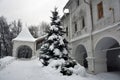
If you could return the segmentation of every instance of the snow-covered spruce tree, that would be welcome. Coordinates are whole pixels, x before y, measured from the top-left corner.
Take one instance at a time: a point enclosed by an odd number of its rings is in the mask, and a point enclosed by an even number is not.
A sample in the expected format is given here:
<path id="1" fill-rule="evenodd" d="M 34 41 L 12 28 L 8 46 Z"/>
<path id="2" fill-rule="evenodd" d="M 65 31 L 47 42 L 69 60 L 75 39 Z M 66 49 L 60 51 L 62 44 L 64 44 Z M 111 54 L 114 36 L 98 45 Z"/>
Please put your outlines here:
<path id="1" fill-rule="evenodd" d="M 60 17 L 58 16 L 58 12 L 56 7 L 52 13 L 51 21 L 52 19 L 51 25 L 47 33 L 48 33 L 48 34 L 44 41 L 42 47 L 41 45 L 40 60 L 44 66 L 50 66 L 60 70 L 60 74 L 61 73 L 64 75 L 72 75 L 74 67 L 76 66 L 74 65 L 77 65 L 76 61 L 72 59 L 69 55 L 68 45 L 68 41 L 64 38 L 63 37 L 64 33 L 65 35 L 65 31 L 64 31 L 62 26 L 61 25 Z"/>

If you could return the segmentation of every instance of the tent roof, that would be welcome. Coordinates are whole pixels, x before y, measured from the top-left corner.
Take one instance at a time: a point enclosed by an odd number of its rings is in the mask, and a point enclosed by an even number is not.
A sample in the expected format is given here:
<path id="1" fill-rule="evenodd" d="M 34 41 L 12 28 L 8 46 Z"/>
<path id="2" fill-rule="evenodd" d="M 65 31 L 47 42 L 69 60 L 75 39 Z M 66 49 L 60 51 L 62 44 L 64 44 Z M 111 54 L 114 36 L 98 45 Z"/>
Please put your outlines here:
<path id="1" fill-rule="evenodd" d="M 34 42 L 36 39 L 32 36 L 27 27 L 22 27 L 22 30 L 17 37 L 12 40 L 15 41 L 27 41 Z"/>

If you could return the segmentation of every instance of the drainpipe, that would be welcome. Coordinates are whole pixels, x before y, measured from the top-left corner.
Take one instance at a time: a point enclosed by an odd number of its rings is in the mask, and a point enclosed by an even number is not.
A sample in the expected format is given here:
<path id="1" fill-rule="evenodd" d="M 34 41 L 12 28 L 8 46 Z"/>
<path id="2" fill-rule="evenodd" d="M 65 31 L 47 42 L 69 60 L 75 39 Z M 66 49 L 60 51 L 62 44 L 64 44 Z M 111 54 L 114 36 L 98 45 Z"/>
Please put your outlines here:
<path id="1" fill-rule="evenodd" d="M 2 57 L 1 54 L 2 54 L 1 49 L 1 40 L 0 43 L 0 59 Z"/>
<path id="2" fill-rule="evenodd" d="M 91 0 L 89 1 L 91 2 L 87 2 L 86 0 L 84 0 L 84 3 L 88 4 L 90 8 L 91 21 L 91 26 L 90 35 L 91 47 L 92 51 L 91 49 L 92 57 L 92 68 L 93 66 L 92 70 L 93 74 L 95 71 L 95 67 L 94 62 L 95 64 L 94 57 L 94 51 L 93 38 L 92 34 L 93 30 L 93 19 L 92 6 Z"/>

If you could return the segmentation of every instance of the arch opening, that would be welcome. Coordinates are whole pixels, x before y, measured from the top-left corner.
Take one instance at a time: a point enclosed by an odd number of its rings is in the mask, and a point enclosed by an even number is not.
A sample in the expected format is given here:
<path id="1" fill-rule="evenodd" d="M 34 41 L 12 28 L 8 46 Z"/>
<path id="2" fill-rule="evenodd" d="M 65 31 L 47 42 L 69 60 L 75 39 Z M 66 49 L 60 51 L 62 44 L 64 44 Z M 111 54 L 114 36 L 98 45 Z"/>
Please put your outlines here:
<path id="1" fill-rule="evenodd" d="M 87 58 L 87 52 L 84 46 L 83 45 L 79 45 L 76 49 L 75 56 L 75 58 L 78 63 L 86 68 L 88 68 L 88 62 L 86 58 Z"/>
<path id="2" fill-rule="evenodd" d="M 17 57 L 20 58 L 31 58 L 32 56 L 32 49 L 29 47 L 25 45 L 21 46 L 18 48 Z"/>
<path id="3" fill-rule="evenodd" d="M 99 63 L 100 62 L 102 63 L 98 65 L 100 66 L 98 67 L 101 67 L 101 71 L 105 72 L 103 71 L 111 72 L 116 71 L 120 71 L 120 46 L 117 40 L 114 39 L 110 37 L 106 37 L 102 39 L 98 42 L 98 43 L 95 49 L 95 55 L 96 59 L 100 59 Z M 105 68 L 107 70 L 104 70 Z M 98 68 L 97 66 L 96 69 Z M 102 69 L 103 67 L 104 69 Z"/>

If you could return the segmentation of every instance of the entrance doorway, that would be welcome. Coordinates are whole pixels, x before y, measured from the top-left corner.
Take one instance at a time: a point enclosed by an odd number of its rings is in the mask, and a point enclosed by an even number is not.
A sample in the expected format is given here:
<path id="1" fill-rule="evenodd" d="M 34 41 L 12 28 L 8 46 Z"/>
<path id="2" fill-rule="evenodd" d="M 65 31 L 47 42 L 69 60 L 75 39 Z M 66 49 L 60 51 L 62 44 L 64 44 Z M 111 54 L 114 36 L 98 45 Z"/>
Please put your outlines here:
<path id="1" fill-rule="evenodd" d="M 96 71 L 101 72 L 103 72 L 108 71 L 106 72 L 120 71 L 120 46 L 118 42 L 118 41 L 111 37 L 105 37 L 101 39 L 97 44 L 95 50 L 95 55 L 96 59 L 99 59 L 99 63 L 95 63 L 95 67 Z"/>
<path id="2" fill-rule="evenodd" d="M 29 47 L 24 45 L 24 46 L 19 47 L 18 50 L 18 56 L 16 57 L 21 58 L 31 58 L 32 56 L 32 49 Z"/>
<path id="3" fill-rule="evenodd" d="M 83 45 L 79 45 L 76 49 L 75 58 L 78 63 L 86 68 L 88 68 L 88 62 L 86 58 L 87 58 L 87 52 L 84 46 Z"/>

